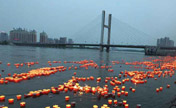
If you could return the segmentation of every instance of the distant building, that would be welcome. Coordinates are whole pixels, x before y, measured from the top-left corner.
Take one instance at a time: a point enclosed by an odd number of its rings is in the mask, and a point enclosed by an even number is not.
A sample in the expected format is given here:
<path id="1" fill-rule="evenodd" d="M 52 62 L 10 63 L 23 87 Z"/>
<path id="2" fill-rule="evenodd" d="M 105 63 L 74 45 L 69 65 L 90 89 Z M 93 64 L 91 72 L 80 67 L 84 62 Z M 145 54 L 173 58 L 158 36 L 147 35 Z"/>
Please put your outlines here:
<path id="1" fill-rule="evenodd" d="M 0 32 L 0 42 L 8 41 L 8 34 L 5 32 Z"/>
<path id="2" fill-rule="evenodd" d="M 28 31 L 24 29 L 20 28 L 16 28 L 18 29 L 14 29 L 10 31 L 10 40 L 11 42 L 24 43 L 36 43 L 37 41 L 37 35 L 35 30 Z"/>
<path id="3" fill-rule="evenodd" d="M 55 37 L 54 42 L 55 44 L 59 44 L 60 42 L 60 40 L 56 38 Z"/>
<path id="4" fill-rule="evenodd" d="M 60 44 L 66 44 L 67 42 L 67 38 L 65 37 L 60 37 Z"/>
<path id="5" fill-rule="evenodd" d="M 68 44 L 73 44 L 74 43 L 72 39 L 68 39 Z"/>
<path id="6" fill-rule="evenodd" d="M 37 34 L 35 30 L 30 30 L 32 31 L 28 32 L 28 36 L 26 37 L 28 37 L 26 42 L 29 43 L 36 43 L 37 41 Z"/>
<path id="7" fill-rule="evenodd" d="M 48 39 L 48 43 L 50 44 L 54 44 L 55 43 L 54 40 L 55 39 L 49 38 Z"/>
<path id="8" fill-rule="evenodd" d="M 48 43 L 48 36 L 45 32 L 41 32 L 43 33 L 40 33 L 40 43 Z"/>
<path id="9" fill-rule="evenodd" d="M 174 41 L 169 39 L 169 37 L 167 37 L 163 38 L 157 39 L 157 46 L 162 47 L 174 47 Z"/>

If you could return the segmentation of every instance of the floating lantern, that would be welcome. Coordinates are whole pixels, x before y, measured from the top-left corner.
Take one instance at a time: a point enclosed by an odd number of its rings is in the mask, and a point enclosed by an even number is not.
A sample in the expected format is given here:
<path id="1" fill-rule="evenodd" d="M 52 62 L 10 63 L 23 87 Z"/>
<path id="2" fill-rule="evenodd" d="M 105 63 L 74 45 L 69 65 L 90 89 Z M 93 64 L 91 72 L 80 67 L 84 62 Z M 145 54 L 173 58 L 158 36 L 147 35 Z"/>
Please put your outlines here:
<path id="1" fill-rule="evenodd" d="M 163 89 L 163 87 L 160 87 L 160 91 L 164 90 Z"/>
<path id="2" fill-rule="evenodd" d="M 109 82 L 107 81 L 109 80 L 105 80 L 105 83 Z"/>
<path id="3" fill-rule="evenodd" d="M 0 96 L 0 101 L 4 101 L 5 100 L 5 96 L 3 95 Z"/>
<path id="4" fill-rule="evenodd" d="M 0 84 L 4 84 L 4 80 L 1 79 L 0 82 Z"/>
<path id="5" fill-rule="evenodd" d="M 159 92 L 161 90 L 158 88 L 156 88 L 156 92 Z"/>
<path id="6" fill-rule="evenodd" d="M 65 96 L 65 101 L 69 101 L 70 97 L 69 96 Z"/>
<path id="7" fill-rule="evenodd" d="M 109 106 L 110 105 L 112 104 L 112 100 L 110 98 L 108 101 Z"/>
<path id="8" fill-rule="evenodd" d="M 27 102 L 20 102 L 20 105 L 21 107 L 25 107 L 26 103 Z"/>
<path id="9" fill-rule="evenodd" d="M 121 94 L 124 94 L 125 92 L 126 91 L 121 91 Z"/>
<path id="10" fill-rule="evenodd" d="M 108 105 L 107 104 L 103 104 L 103 107 L 108 108 Z"/>
<path id="11" fill-rule="evenodd" d="M 136 91 L 133 87 L 132 90 L 132 92 L 135 92 Z"/>
<path id="12" fill-rule="evenodd" d="M 98 106 L 97 105 L 93 105 L 93 108 L 98 108 Z"/>
<path id="13" fill-rule="evenodd" d="M 125 96 L 128 96 L 128 91 L 125 91 Z"/>
<path id="14" fill-rule="evenodd" d="M 125 90 L 125 86 L 122 86 L 122 90 Z"/>
<path id="15" fill-rule="evenodd" d="M 68 104 L 67 103 L 66 108 L 71 108 L 71 106 L 72 105 Z"/>
<path id="16" fill-rule="evenodd" d="M 114 90 L 112 90 L 112 94 L 115 94 L 117 92 Z"/>
<path id="17" fill-rule="evenodd" d="M 53 108 L 61 108 L 57 105 L 53 105 Z"/>
<path id="18" fill-rule="evenodd" d="M 94 93 L 95 95 L 96 91 L 95 87 L 92 87 L 92 93 Z"/>
<path id="19" fill-rule="evenodd" d="M 10 66 L 10 63 L 7 63 L 7 66 Z"/>
<path id="20" fill-rule="evenodd" d="M 6 81 L 4 81 L 5 84 L 9 84 L 8 83 L 7 79 Z"/>
<path id="21" fill-rule="evenodd" d="M 75 75 L 78 73 L 74 72 L 74 76 Z"/>
<path id="22" fill-rule="evenodd" d="M 8 73 L 8 76 L 11 76 L 11 73 Z"/>
<path id="23" fill-rule="evenodd" d="M 122 96 L 121 95 L 121 92 L 117 92 L 118 97 Z"/>
<path id="24" fill-rule="evenodd" d="M 141 104 L 137 104 L 136 108 L 141 108 Z"/>
<path id="25" fill-rule="evenodd" d="M 71 102 L 71 107 L 75 107 L 76 102 Z"/>
<path id="26" fill-rule="evenodd" d="M 120 92 L 120 88 L 117 88 L 117 92 Z"/>
<path id="27" fill-rule="evenodd" d="M 116 100 L 114 100 L 114 104 L 117 104 L 119 102 Z"/>
<path id="28" fill-rule="evenodd" d="M 10 98 L 12 99 L 8 99 L 9 104 L 13 104 L 14 103 L 14 99 Z"/>
<path id="29" fill-rule="evenodd" d="M 17 100 L 21 100 L 21 95 L 17 95 L 16 94 Z"/>
<path id="30" fill-rule="evenodd" d="M 64 90 L 66 94 L 68 92 L 68 88 L 66 88 Z"/>
<path id="31" fill-rule="evenodd" d="M 123 100 L 123 105 L 124 105 L 128 102 L 126 100 Z"/>
<path id="32" fill-rule="evenodd" d="M 167 88 L 170 88 L 170 85 L 168 83 Z"/>
<path id="33" fill-rule="evenodd" d="M 129 108 L 129 105 L 127 104 L 123 105 L 126 107 L 124 108 Z"/>

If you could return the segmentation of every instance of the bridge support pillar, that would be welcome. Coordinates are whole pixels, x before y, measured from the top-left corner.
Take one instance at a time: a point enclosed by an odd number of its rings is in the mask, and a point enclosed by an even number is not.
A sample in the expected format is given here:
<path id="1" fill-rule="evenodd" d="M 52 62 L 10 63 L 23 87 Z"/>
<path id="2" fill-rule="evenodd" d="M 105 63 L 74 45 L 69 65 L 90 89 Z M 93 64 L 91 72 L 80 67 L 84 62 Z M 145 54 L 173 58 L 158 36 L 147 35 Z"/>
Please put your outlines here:
<path id="1" fill-rule="evenodd" d="M 108 25 L 105 25 L 105 11 L 102 11 L 102 18 L 101 31 L 101 36 L 100 43 L 101 47 L 100 45 L 100 51 L 103 51 L 103 47 L 102 44 L 103 46 L 104 34 L 104 28 L 107 28 L 108 30 L 108 34 L 107 45 L 110 45 L 110 41 L 111 29 L 111 24 L 112 14 L 109 14 L 108 23 Z M 109 46 L 107 46 L 106 49 L 107 52 L 109 52 Z"/>
<path id="2" fill-rule="evenodd" d="M 111 29 L 111 16 L 113 15 L 109 14 L 108 23 L 108 36 L 107 45 L 110 45 L 110 41 Z M 109 52 L 109 47 L 107 47 L 107 52 Z"/>
<path id="3" fill-rule="evenodd" d="M 102 19 L 101 30 L 101 34 L 100 45 L 103 45 L 104 36 L 104 32 L 105 18 L 105 11 L 103 9 L 102 14 Z M 100 46 L 100 51 L 103 51 L 104 50 L 103 46 Z"/>

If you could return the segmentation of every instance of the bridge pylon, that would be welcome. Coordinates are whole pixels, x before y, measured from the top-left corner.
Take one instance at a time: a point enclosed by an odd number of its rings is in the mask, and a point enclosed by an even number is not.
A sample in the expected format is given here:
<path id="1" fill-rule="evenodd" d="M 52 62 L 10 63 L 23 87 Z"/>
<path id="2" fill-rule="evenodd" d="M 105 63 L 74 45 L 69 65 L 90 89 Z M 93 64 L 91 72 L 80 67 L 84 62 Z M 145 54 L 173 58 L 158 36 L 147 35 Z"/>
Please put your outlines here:
<path id="1" fill-rule="evenodd" d="M 102 14 L 102 18 L 101 31 L 101 36 L 100 43 L 101 47 L 100 45 L 100 51 L 103 51 L 104 47 L 103 45 L 104 43 L 103 44 L 104 38 L 104 28 L 107 28 L 108 30 L 108 34 L 107 45 L 110 45 L 110 41 L 111 29 L 111 24 L 112 14 L 109 14 L 108 21 L 108 25 L 105 25 L 105 12 L 103 9 Z M 109 46 L 107 46 L 106 49 L 107 52 L 109 52 Z"/>

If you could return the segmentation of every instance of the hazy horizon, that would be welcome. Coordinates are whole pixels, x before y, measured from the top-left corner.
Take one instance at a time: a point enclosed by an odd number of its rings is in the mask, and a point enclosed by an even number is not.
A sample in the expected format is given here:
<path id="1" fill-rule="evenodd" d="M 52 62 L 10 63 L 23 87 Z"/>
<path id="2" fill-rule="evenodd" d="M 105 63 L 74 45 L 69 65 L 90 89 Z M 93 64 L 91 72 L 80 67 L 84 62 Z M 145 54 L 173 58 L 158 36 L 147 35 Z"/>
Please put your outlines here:
<path id="1" fill-rule="evenodd" d="M 176 25 L 176 6 L 175 8 L 176 0 L 171 0 L 167 1 L 167 0 L 124 0 L 87 0 L 89 1 L 75 0 L 77 1 L 69 0 L 65 1 L 65 0 L 32 0 L 0 0 L 0 31 L 4 31 L 8 33 L 14 28 L 19 28 L 17 27 L 25 28 L 29 30 L 36 29 L 38 38 L 39 38 L 39 33 L 43 31 L 47 33 L 49 37 L 54 38 L 58 38 L 64 36 L 75 39 L 77 38 L 73 35 L 81 30 L 93 20 L 99 16 L 101 16 L 102 10 L 105 10 L 107 14 L 111 13 L 113 17 L 118 19 L 123 22 L 138 30 L 147 34 L 146 37 L 142 37 L 144 42 L 150 44 L 155 44 L 157 38 L 163 37 L 167 36 L 168 37 L 176 42 L 176 29 L 175 31 Z M 120 44 L 118 40 L 119 38 L 123 41 L 127 43 L 134 43 L 135 41 L 128 40 L 123 36 L 115 37 L 111 36 L 113 40 L 117 38 L 116 43 Z M 97 34 L 96 41 L 99 41 L 99 34 Z M 79 41 L 86 41 L 82 39 L 78 37 Z M 98 25 L 96 29 L 101 29 Z M 151 42 L 146 38 L 151 38 Z M 136 35 L 136 38 L 140 38 L 140 37 Z M 97 22 L 102 20 L 100 18 Z M 100 31 L 94 30 L 98 32 Z"/>

